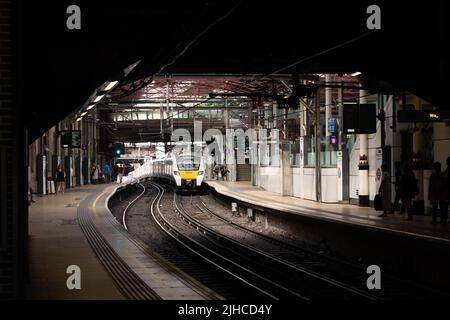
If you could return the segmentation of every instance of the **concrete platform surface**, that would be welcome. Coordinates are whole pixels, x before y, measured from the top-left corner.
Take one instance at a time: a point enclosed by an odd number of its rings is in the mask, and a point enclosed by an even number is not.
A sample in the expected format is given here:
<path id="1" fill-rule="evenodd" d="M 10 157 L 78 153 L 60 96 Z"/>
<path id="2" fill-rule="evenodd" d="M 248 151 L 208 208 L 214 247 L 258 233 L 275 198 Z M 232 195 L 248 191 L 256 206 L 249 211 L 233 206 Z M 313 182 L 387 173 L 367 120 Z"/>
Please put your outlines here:
<path id="1" fill-rule="evenodd" d="M 252 186 L 250 182 L 242 181 L 238 182 L 218 181 L 210 181 L 206 183 L 219 193 L 253 205 L 272 209 L 303 216 L 346 224 L 352 224 L 361 227 L 365 227 L 377 229 L 383 231 L 449 243 L 450 243 L 450 224 L 431 224 L 431 216 L 414 216 L 412 221 L 408 221 L 404 220 L 405 216 L 399 213 L 391 214 L 384 218 L 380 217 L 381 212 L 368 207 L 359 207 L 355 205 L 345 204 L 336 204 L 320 203 L 313 201 L 287 196 L 282 196 L 276 193 L 266 191 L 259 187 Z"/>
<path id="2" fill-rule="evenodd" d="M 95 255 L 80 228 L 77 219 L 77 209 L 79 204 L 93 193 L 103 189 L 104 185 L 89 185 L 79 188 L 75 188 L 62 194 L 39 197 L 34 197 L 35 202 L 29 208 L 29 254 L 30 280 L 28 298 L 33 299 L 120 299 L 125 299 L 114 284 L 111 278 Z M 81 269 L 81 290 L 69 290 L 66 285 L 68 275 L 65 270 L 71 265 L 78 265 Z"/>
<path id="3" fill-rule="evenodd" d="M 70 189 L 64 194 L 35 197 L 35 202 L 31 204 L 29 214 L 29 249 L 30 282 L 28 293 L 28 299 L 72 299 L 119 300 L 125 299 L 109 273 L 92 249 L 80 226 L 80 214 L 83 214 L 83 221 L 92 221 L 92 227 L 96 229 L 114 251 L 142 281 L 162 299 L 173 300 L 199 300 L 210 299 L 213 293 L 197 288 L 175 271 L 171 269 L 169 263 L 160 261 L 148 253 L 148 249 L 133 239 L 112 216 L 107 206 L 108 199 L 118 188 L 119 184 L 99 185 L 89 185 Z M 81 270 L 81 290 L 68 290 L 66 283 L 67 279 L 70 275 L 65 272 L 70 265 L 78 265 Z"/>

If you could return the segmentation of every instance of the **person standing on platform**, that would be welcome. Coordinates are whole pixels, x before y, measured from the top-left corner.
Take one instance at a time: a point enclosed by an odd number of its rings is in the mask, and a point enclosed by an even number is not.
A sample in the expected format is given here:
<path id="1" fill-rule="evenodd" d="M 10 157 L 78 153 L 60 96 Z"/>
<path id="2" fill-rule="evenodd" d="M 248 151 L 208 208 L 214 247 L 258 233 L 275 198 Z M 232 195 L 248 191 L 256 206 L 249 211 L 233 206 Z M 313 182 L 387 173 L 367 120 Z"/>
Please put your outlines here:
<path id="1" fill-rule="evenodd" d="M 382 195 L 383 213 L 379 216 L 382 217 L 387 217 L 387 211 L 391 206 L 390 183 L 391 185 L 390 177 L 390 173 L 388 172 L 388 168 L 386 164 L 381 165 L 382 174 L 381 181 L 378 193 Z"/>
<path id="2" fill-rule="evenodd" d="M 412 200 L 419 192 L 417 183 L 418 183 L 416 178 L 414 174 L 410 163 L 405 163 L 402 178 L 401 177 L 402 185 L 401 200 L 405 205 L 406 210 L 407 214 L 407 220 L 413 220 L 412 204 Z"/>
<path id="3" fill-rule="evenodd" d="M 108 184 L 110 181 L 110 167 L 108 163 L 106 161 L 103 167 L 103 174 L 105 182 L 105 184 Z"/>
<path id="4" fill-rule="evenodd" d="M 94 162 L 93 165 L 91 171 L 91 180 L 92 184 L 98 184 L 99 173 L 98 166 Z"/>
<path id="5" fill-rule="evenodd" d="M 215 180 L 219 180 L 220 165 L 219 164 L 215 164 L 214 168 L 213 169 L 214 175 Z"/>
<path id="6" fill-rule="evenodd" d="M 65 190 L 65 178 L 66 176 L 64 171 L 61 165 L 59 165 L 57 169 L 56 176 L 56 185 L 57 183 L 56 190 L 56 195 L 61 189 L 62 194 L 64 194 Z"/>
<path id="7" fill-rule="evenodd" d="M 117 168 L 118 170 L 117 164 L 113 164 L 113 166 L 111 168 L 111 180 L 112 182 L 117 181 L 117 176 L 118 172 Z"/>
<path id="8" fill-rule="evenodd" d="M 437 222 L 437 211 L 439 206 L 440 213 L 441 223 L 447 223 L 448 216 L 448 189 L 447 191 L 448 185 L 447 178 L 444 172 L 441 171 L 441 163 L 436 161 L 433 165 L 433 172 L 430 178 L 428 198 L 432 204 L 432 222 L 435 223 Z"/>
<path id="9" fill-rule="evenodd" d="M 221 167 L 221 171 L 222 179 L 223 181 L 227 181 L 228 179 L 228 175 L 229 171 L 226 165 L 224 165 Z"/>
<path id="10" fill-rule="evenodd" d="M 122 164 L 117 165 L 119 166 L 118 169 L 118 183 L 122 183 L 122 180 L 124 172 L 124 168 Z"/>
<path id="11" fill-rule="evenodd" d="M 401 164 L 400 162 L 395 162 L 394 167 L 395 165 L 395 184 L 394 182 L 395 197 L 393 205 L 389 213 L 392 214 L 396 211 L 399 203 L 401 199 L 402 186 L 401 179 L 402 175 Z M 405 211 L 405 205 L 402 201 L 400 212 L 402 215 Z"/>

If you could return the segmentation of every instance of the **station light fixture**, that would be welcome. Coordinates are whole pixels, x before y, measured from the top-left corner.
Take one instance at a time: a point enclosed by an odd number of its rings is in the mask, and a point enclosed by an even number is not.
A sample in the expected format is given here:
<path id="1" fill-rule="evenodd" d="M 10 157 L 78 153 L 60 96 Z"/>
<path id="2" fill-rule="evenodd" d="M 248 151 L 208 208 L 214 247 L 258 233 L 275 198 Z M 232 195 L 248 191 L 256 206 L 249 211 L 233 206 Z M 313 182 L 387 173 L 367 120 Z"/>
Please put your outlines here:
<path id="1" fill-rule="evenodd" d="M 78 122 L 82 120 L 82 117 L 78 117 L 76 120 L 76 122 Z"/>
<path id="2" fill-rule="evenodd" d="M 362 74 L 362 73 L 358 71 L 359 72 L 355 72 L 350 75 L 352 76 L 357 76 Z"/>
<path id="3" fill-rule="evenodd" d="M 104 91 L 108 91 L 112 89 L 116 84 L 117 86 L 118 81 L 111 81 L 111 83 L 110 81 L 104 89 Z"/>
<path id="4" fill-rule="evenodd" d="M 89 105 L 86 109 L 86 110 L 90 110 L 95 107 L 95 104 L 93 104 Z"/>
<path id="5" fill-rule="evenodd" d="M 84 112 L 80 115 L 80 117 L 84 117 L 87 113 L 86 111 Z"/>
<path id="6" fill-rule="evenodd" d="M 94 101 L 95 103 L 100 101 L 104 96 L 105 95 L 100 95 L 96 97 Z"/>

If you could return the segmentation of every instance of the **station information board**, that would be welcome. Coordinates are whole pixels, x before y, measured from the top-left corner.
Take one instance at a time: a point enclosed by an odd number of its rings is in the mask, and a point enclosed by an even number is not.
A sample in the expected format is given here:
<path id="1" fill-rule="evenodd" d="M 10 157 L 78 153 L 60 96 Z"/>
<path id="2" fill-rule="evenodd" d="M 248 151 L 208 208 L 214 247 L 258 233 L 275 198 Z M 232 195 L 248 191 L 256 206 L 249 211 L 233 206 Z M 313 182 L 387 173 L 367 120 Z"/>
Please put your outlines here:
<path id="1" fill-rule="evenodd" d="M 68 130 L 66 131 L 61 131 L 61 147 L 66 148 L 81 148 L 81 131 L 79 130 Z"/>

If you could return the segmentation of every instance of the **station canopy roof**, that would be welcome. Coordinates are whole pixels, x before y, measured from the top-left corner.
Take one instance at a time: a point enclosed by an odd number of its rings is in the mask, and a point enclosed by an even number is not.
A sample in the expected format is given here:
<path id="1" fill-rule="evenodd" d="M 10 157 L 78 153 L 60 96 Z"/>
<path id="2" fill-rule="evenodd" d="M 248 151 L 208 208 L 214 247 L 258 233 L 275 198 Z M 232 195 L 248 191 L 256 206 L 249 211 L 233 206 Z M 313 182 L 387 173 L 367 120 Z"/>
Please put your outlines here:
<path id="1" fill-rule="evenodd" d="M 20 103 L 24 116 L 24 124 L 28 129 L 30 143 L 48 129 L 83 105 L 92 93 L 106 81 L 120 79 L 120 85 L 112 93 L 118 99 L 127 99 L 120 88 L 134 95 L 137 90 L 130 90 L 152 77 L 175 74 L 191 74 L 240 75 L 223 90 L 232 90 L 236 81 L 241 85 L 248 75 L 262 75 L 266 78 L 297 72 L 301 74 L 335 73 L 348 74 L 359 70 L 366 86 L 373 91 L 401 93 L 404 89 L 441 108 L 450 108 L 450 98 L 444 89 L 448 84 L 449 73 L 448 52 L 449 27 L 446 15 L 449 6 L 447 1 L 437 1 L 397 3 L 385 1 L 377 2 L 381 9 L 381 30 L 367 30 L 367 7 L 374 3 L 365 0 L 354 3 L 343 3 L 339 1 L 294 1 L 282 0 L 270 2 L 237 0 L 227 1 L 202 0 L 184 1 L 128 1 L 114 4 L 109 1 L 81 1 L 81 30 L 68 30 L 66 26 L 67 8 L 72 2 L 63 0 L 56 3 L 37 2 L 18 1 L 19 10 L 17 35 L 19 56 L 19 77 Z M 124 78 L 123 69 L 137 61 L 141 62 Z M 150 82 L 141 88 L 148 87 L 150 96 L 165 87 L 149 86 Z M 186 83 L 192 97 L 192 84 Z M 197 90 L 210 90 L 197 86 Z"/>

